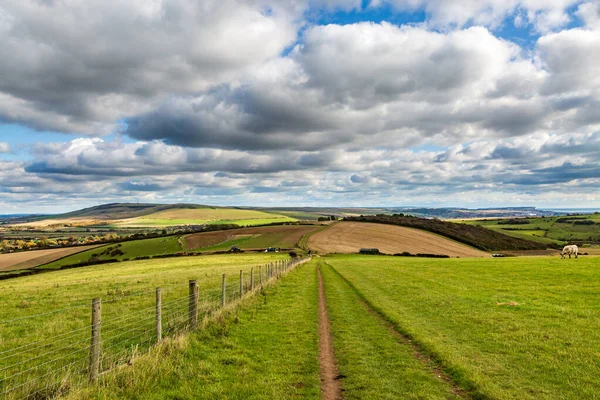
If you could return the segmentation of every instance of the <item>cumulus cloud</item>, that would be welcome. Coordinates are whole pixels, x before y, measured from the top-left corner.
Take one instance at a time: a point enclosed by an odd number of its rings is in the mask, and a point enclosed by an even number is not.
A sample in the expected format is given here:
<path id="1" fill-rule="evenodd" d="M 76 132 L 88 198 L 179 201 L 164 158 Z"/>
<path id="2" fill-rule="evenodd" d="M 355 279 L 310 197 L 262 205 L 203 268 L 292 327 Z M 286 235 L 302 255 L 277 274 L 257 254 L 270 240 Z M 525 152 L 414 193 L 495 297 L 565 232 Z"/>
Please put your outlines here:
<path id="1" fill-rule="evenodd" d="M 597 32 L 575 29 L 541 37 L 534 55 L 530 56 L 515 44 L 498 38 L 485 28 L 477 27 L 445 33 L 433 32 L 422 27 L 398 27 L 384 22 L 380 24 L 368 23 L 318 26 L 308 29 L 301 44 L 287 57 L 269 62 L 244 75 L 236 84 L 224 85 L 196 96 L 170 98 L 155 110 L 127 119 L 127 134 L 140 140 L 163 140 L 175 145 L 246 150 L 291 149 L 313 151 L 322 148 L 361 148 L 376 143 L 390 147 L 402 147 L 436 137 L 445 145 L 487 137 L 507 137 L 546 130 L 556 132 L 593 131 L 597 125 L 593 110 L 600 91 Z"/>
<path id="2" fill-rule="evenodd" d="M 9 0 L 0 7 L 0 53 L 8 55 L 0 65 L 0 118 L 10 121 L 27 123 L 37 128 L 96 134 L 114 130 L 115 121 L 124 116 L 142 111 L 173 92 L 194 92 L 236 77 L 239 71 L 279 55 L 281 51 L 296 39 L 298 6 L 294 1 L 272 4 L 263 1 L 211 0 L 201 2 L 181 0 L 167 2 L 138 0 L 125 2 L 115 1 L 70 1 L 50 2 Z"/>
<path id="3" fill-rule="evenodd" d="M 0 142 L 0 154 L 3 153 L 9 153 L 11 152 L 11 148 L 9 144 L 10 143 L 4 142 Z"/>
<path id="4" fill-rule="evenodd" d="M 0 5 L 0 53 L 14 55 L 0 65 L 0 122 L 21 122 L 37 129 L 82 133 L 78 139 L 29 145 L 27 161 L 0 160 L 1 206 L 18 201 L 35 201 L 40 207 L 78 195 L 86 202 L 125 200 L 257 204 L 430 204 L 445 205 L 505 202 L 508 195 L 516 205 L 528 202 L 541 192 L 550 202 L 585 196 L 592 201 L 600 201 L 596 186 L 599 182 L 600 118 L 597 111 L 600 104 L 600 44 L 597 3 L 566 0 L 540 2 L 536 0 L 485 1 L 389 0 L 399 10 L 424 9 L 428 17 L 423 24 L 398 26 L 385 22 L 303 26 L 307 13 L 342 9 L 360 13 L 363 2 L 356 0 L 231 0 L 196 2 L 190 0 L 114 2 L 19 2 L 10 0 Z M 507 20 L 530 29 L 532 44 L 526 48 L 494 34 Z M 565 30 L 574 8 L 583 26 Z M 114 141 L 102 135 L 118 131 Z M 371 8 L 381 6 L 384 1 L 369 3 Z"/>

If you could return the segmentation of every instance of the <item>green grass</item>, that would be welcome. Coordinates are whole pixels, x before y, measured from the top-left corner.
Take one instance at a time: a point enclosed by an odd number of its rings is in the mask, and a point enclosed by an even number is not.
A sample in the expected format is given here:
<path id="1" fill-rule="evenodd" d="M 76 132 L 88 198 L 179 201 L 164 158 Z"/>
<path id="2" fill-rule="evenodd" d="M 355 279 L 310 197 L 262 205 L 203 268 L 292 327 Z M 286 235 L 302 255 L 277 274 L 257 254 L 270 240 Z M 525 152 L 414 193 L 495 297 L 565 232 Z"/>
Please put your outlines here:
<path id="1" fill-rule="evenodd" d="M 239 271 L 244 270 L 244 282 L 248 284 L 250 268 L 276 260 L 289 257 L 279 254 L 242 254 L 135 261 L 64 270 L 8 280 L 0 282 L 0 369 L 7 376 L 40 364 L 40 369 L 31 371 L 32 378 L 72 362 L 79 368 L 84 367 L 88 356 L 86 347 L 89 343 L 90 304 L 93 297 L 101 297 L 103 301 L 103 339 L 108 350 L 106 359 L 109 364 L 113 355 L 119 354 L 142 342 L 140 349 L 144 349 L 154 338 L 153 325 L 154 287 L 163 287 L 164 315 L 165 331 L 177 330 L 186 320 L 186 299 L 188 292 L 188 280 L 197 279 L 201 302 L 208 307 L 219 305 L 221 292 L 221 277 L 224 272 L 229 276 L 227 283 L 227 295 L 230 300 L 239 295 Z M 40 348 L 30 345 L 41 340 L 51 340 L 42 344 Z M 4 354 L 22 346 L 31 346 L 14 353 Z M 58 357 L 56 363 L 42 364 Z M 0 375 L 0 393 L 4 390 Z M 24 366 L 14 365 L 25 361 Z"/>
<path id="2" fill-rule="evenodd" d="M 66 265 L 72 265 L 88 261 L 93 258 L 99 260 L 118 259 L 116 260 L 131 259 L 143 256 L 152 256 L 177 253 L 183 251 L 178 236 L 166 236 L 156 238 L 136 240 L 107 245 L 65 257 L 59 260 L 43 265 L 41 269 L 56 269 Z M 123 254 L 112 253 L 115 250 L 120 250 Z"/>
<path id="3" fill-rule="evenodd" d="M 240 226 L 249 226 L 262 225 L 280 222 L 294 222 L 298 220 L 283 215 L 252 210 L 229 208 L 215 208 L 206 207 L 202 208 L 175 208 L 162 211 L 136 218 L 119 221 L 115 221 L 115 226 L 126 227 L 161 227 L 183 225 L 224 224 L 234 224 Z"/>
<path id="4" fill-rule="evenodd" d="M 241 399 L 320 399 L 319 367 L 317 357 L 317 290 L 315 264 L 299 268 L 254 298 L 245 302 L 232 313 L 205 329 L 192 334 L 185 340 L 158 349 L 146 357 L 138 359 L 133 367 L 128 367 L 106 376 L 99 387 L 76 392 L 69 398 L 76 399 Z"/>
<path id="5" fill-rule="evenodd" d="M 240 226 L 255 226 L 266 225 L 270 224 L 275 223 L 296 222 L 298 220 L 291 218 L 282 216 L 282 217 L 265 218 L 247 219 L 227 219 L 212 221 L 208 224 L 234 224 Z"/>
<path id="6" fill-rule="evenodd" d="M 573 399 L 594 398 L 600 391 L 600 382 L 597 378 L 600 349 L 597 332 L 600 324 L 600 305 L 596 299 L 600 289 L 600 271 L 597 258 L 581 258 L 569 261 L 556 257 L 489 259 L 484 261 L 465 259 L 438 260 L 359 256 L 335 256 L 326 260 L 356 288 L 362 297 L 423 349 L 437 359 L 456 381 L 473 388 L 485 397 L 508 399 Z"/>
<path id="7" fill-rule="evenodd" d="M 340 375 L 345 377 L 342 381 L 345 399 L 445 399 L 458 398 L 453 395 L 451 385 L 438 377 L 431 368 L 417 358 L 411 345 L 398 339 L 378 317 L 371 314 L 350 286 L 345 282 L 327 265 L 323 264 L 321 269 L 325 286 L 327 307 L 331 325 L 335 355 Z"/>
<path id="8" fill-rule="evenodd" d="M 592 215 L 584 215 L 572 217 L 565 216 L 557 217 L 543 217 L 527 218 L 528 224 L 499 224 L 499 222 L 505 222 L 505 220 L 467 220 L 461 222 L 470 225 L 478 225 L 514 237 L 536 241 L 544 244 L 561 246 L 570 241 L 577 241 L 593 243 L 600 242 L 600 214 L 594 214 Z M 573 222 L 557 222 L 562 218 L 576 218 L 582 220 L 590 220 L 597 223 L 594 225 L 574 225 Z"/>

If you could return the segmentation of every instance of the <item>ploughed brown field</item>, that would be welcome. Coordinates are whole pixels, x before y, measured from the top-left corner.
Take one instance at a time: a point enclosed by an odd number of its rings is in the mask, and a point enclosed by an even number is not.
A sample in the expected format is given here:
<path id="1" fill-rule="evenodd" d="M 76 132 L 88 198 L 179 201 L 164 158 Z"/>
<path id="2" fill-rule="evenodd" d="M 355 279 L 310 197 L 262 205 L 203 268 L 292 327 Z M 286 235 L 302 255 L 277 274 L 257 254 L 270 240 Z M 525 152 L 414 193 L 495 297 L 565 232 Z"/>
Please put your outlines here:
<path id="1" fill-rule="evenodd" d="M 322 228 L 320 226 L 310 225 L 281 225 L 275 226 L 252 227 L 228 230 L 192 234 L 185 237 L 185 248 L 189 250 L 198 249 L 213 246 L 242 237 L 247 237 L 251 235 L 252 239 L 239 245 L 240 248 L 247 249 L 269 247 L 293 248 L 297 247 L 298 243 L 303 236 Z"/>
<path id="2" fill-rule="evenodd" d="M 357 253 L 362 248 L 377 248 L 381 253 L 392 254 L 407 252 L 414 254 L 430 254 L 447 255 L 451 257 L 489 257 L 488 253 L 469 246 L 432 233 L 416 229 L 392 225 L 357 222 L 339 222 L 311 236 L 308 240 L 308 247 L 312 250 L 323 254 L 328 253 Z"/>
<path id="3" fill-rule="evenodd" d="M 4 254 L 0 254 L 0 271 L 6 271 L 31 268 L 54 261 L 67 256 L 87 250 L 97 247 L 102 245 L 90 245 L 88 246 L 82 246 L 62 248 L 39 250 L 35 250 Z"/>

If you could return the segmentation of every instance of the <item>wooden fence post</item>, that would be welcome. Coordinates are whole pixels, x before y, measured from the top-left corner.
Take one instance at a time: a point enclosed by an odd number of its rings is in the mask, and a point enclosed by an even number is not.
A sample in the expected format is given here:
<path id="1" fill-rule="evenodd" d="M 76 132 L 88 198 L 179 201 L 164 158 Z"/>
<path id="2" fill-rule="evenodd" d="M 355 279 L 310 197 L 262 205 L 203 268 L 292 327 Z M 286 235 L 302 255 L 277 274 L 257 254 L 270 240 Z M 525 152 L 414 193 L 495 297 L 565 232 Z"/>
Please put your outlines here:
<path id="1" fill-rule="evenodd" d="M 254 291 L 254 269 L 252 266 L 251 270 L 250 285 L 250 290 L 253 291 Z"/>
<path id="2" fill-rule="evenodd" d="M 226 303 L 226 274 L 223 274 L 222 277 L 222 307 L 225 307 Z"/>
<path id="3" fill-rule="evenodd" d="M 191 329 L 195 329 L 197 327 L 198 315 L 198 299 L 199 295 L 197 281 L 195 280 L 190 280 L 189 283 L 189 324 Z"/>
<path id="4" fill-rule="evenodd" d="M 92 302 L 92 330 L 91 335 L 90 358 L 89 380 L 93 382 L 97 380 L 99 372 L 100 364 L 101 342 L 101 298 L 95 298 Z"/>
<path id="5" fill-rule="evenodd" d="M 156 332 L 157 342 L 160 342 L 162 339 L 162 290 L 159 286 L 156 289 Z"/>
<path id="6" fill-rule="evenodd" d="M 259 283 L 262 288 L 262 266 L 259 266 Z"/>
<path id="7" fill-rule="evenodd" d="M 243 296 L 243 270 L 240 270 L 240 279 L 239 283 L 240 293 L 240 298 L 244 297 Z"/>

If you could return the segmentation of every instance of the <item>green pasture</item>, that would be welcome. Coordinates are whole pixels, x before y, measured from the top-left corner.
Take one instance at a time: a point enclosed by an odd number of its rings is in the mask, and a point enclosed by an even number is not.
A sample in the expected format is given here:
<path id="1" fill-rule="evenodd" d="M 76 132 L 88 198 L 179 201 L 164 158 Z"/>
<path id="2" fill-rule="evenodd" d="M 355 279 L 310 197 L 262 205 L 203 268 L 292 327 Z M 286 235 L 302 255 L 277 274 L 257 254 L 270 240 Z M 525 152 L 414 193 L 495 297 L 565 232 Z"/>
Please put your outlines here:
<path id="1" fill-rule="evenodd" d="M 266 225 L 275 223 L 296 222 L 296 219 L 282 216 L 282 217 L 265 218 L 249 219 L 227 219 L 212 221 L 208 224 L 234 224 L 240 226 L 255 226 Z"/>
<path id="2" fill-rule="evenodd" d="M 544 244 L 561 246 L 571 241 L 595 243 L 600 242 L 600 214 L 592 214 L 590 215 L 524 218 L 523 221 L 527 221 L 527 224 L 505 224 L 506 220 L 499 220 L 495 219 L 489 220 L 468 220 L 462 221 L 462 223 L 474 225 L 479 225 L 499 232 L 514 237 L 536 241 Z M 585 225 L 578 225 L 573 221 L 591 221 L 595 224 Z M 559 222 L 559 220 L 565 218 L 573 220 L 566 222 Z"/>
<path id="3" fill-rule="evenodd" d="M 369 304 L 424 351 L 438 361 L 457 383 L 484 398 L 503 399 L 572 399 L 595 398 L 600 392 L 600 383 L 598 379 L 600 346 L 598 328 L 600 321 L 600 305 L 597 298 L 600 291 L 600 270 L 597 257 L 562 260 L 558 257 L 513 258 L 480 260 L 470 259 L 443 260 L 369 256 L 336 256 L 324 258 L 355 290 Z"/>
<path id="4" fill-rule="evenodd" d="M 210 321 L 206 328 L 170 341 L 135 360 L 134 364 L 104 375 L 98 386 L 74 385 L 69 398 L 192 399 L 263 399 L 320 398 L 318 353 L 317 266 L 321 268 L 339 375 L 345 399 L 454 399 L 459 397 L 489 399 L 594 399 L 600 392 L 600 345 L 599 258 L 585 256 L 571 260 L 558 257 L 522 257 L 478 259 L 437 259 L 379 256 L 337 255 L 316 258 L 285 276 L 282 280 Z M 202 305 L 219 304 L 221 273 L 227 273 L 227 299 L 233 299 L 239 287 L 239 269 L 243 270 L 246 284 L 249 268 L 288 257 L 284 254 L 262 253 L 145 260 L 58 271 L 0 282 L 0 368 L 4 368 L 2 353 L 47 337 L 56 337 L 82 329 L 70 348 L 42 347 L 40 362 L 52 349 L 68 357 L 86 357 L 86 352 L 71 354 L 89 341 L 90 298 L 102 297 L 107 344 L 135 347 L 136 341 L 119 341 L 116 336 L 133 327 L 147 336 L 140 336 L 152 343 L 154 286 L 165 287 L 166 318 L 186 318 L 187 280 L 198 279 Z M 131 313 L 139 315 L 131 323 L 113 324 Z M 14 363 L 33 356 L 26 353 L 7 360 Z M 60 308 L 60 313 L 44 314 Z"/>
<path id="5" fill-rule="evenodd" d="M 165 236 L 163 237 L 137 240 L 111 244 L 68 256 L 48 264 L 43 265 L 41 269 L 59 269 L 61 266 L 77 264 L 83 262 L 90 261 L 90 259 L 103 260 L 115 259 L 119 260 L 130 259 L 143 256 L 152 256 L 177 253 L 182 251 L 181 243 L 178 236 Z"/>
<path id="6" fill-rule="evenodd" d="M 88 352 L 91 311 L 91 298 L 102 297 L 103 338 L 108 364 L 112 355 L 138 346 L 142 349 L 154 341 L 154 321 L 155 287 L 163 287 L 164 327 L 166 332 L 180 328 L 187 320 L 188 279 L 198 280 L 201 308 L 207 311 L 220 304 L 222 274 L 227 274 L 227 298 L 232 299 L 239 295 L 239 270 L 243 271 L 244 286 L 248 286 L 250 269 L 255 266 L 255 275 L 258 283 L 258 266 L 289 257 L 282 254 L 254 254 L 232 255 L 223 255 L 135 261 L 78 268 L 0 281 L 0 362 L 0 393 L 31 374 L 32 380 L 65 366 L 72 365 L 76 373 L 85 368 Z M 12 379 L 2 380 L 14 375 Z"/>
<path id="7" fill-rule="evenodd" d="M 233 224 L 241 226 L 253 226 L 281 222 L 295 222 L 296 219 L 283 215 L 260 211 L 230 208 L 206 208 L 196 208 L 170 209 L 131 219 L 127 219 L 115 222 L 114 225 L 120 227 L 162 227 L 182 225 L 225 224 Z"/>

